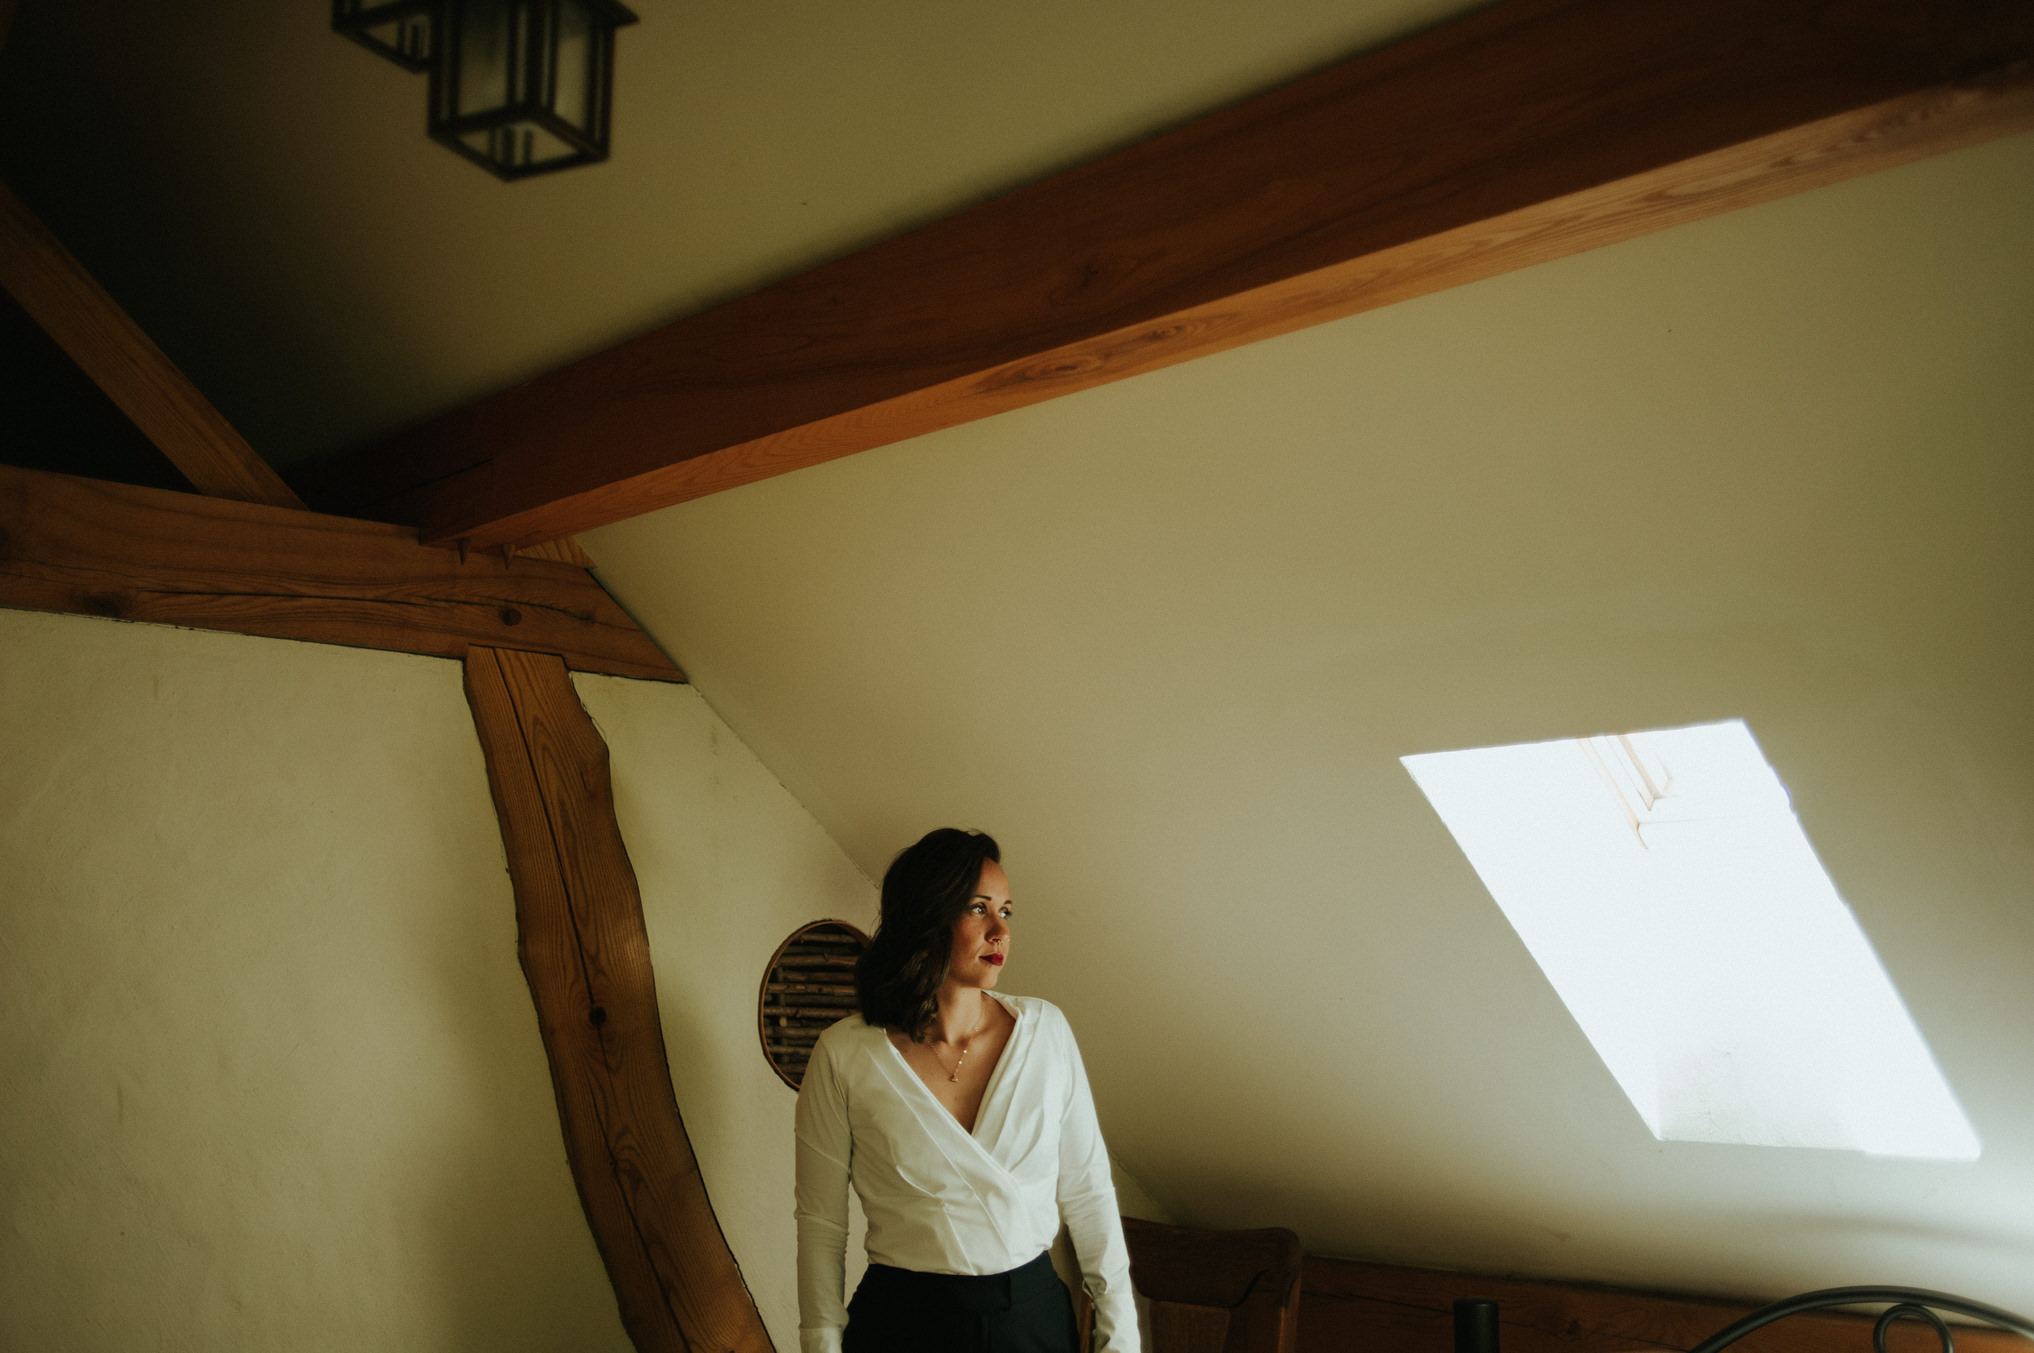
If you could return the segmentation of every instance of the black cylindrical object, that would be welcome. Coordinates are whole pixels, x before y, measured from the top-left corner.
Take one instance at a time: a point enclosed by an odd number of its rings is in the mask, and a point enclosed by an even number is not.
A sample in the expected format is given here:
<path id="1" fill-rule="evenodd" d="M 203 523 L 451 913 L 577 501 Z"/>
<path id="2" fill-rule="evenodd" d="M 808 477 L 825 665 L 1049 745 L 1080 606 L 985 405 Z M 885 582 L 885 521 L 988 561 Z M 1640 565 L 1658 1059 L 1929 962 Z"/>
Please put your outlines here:
<path id="1" fill-rule="evenodd" d="M 1453 1303 L 1455 1353 L 1498 1353 L 1498 1304 L 1491 1299 L 1457 1299 Z"/>

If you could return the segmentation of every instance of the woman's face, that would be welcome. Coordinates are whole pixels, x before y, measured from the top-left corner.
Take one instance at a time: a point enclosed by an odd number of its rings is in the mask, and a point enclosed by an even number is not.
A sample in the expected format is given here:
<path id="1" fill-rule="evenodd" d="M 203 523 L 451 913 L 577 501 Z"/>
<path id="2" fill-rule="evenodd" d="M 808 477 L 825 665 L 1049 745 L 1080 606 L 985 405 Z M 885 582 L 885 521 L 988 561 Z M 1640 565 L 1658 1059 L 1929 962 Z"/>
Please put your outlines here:
<path id="1" fill-rule="evenodd" d="M 995 986 L 1010 948 L 1010 926 L 1011 906 L 1006 875 L 998 862 L 985 861 L 972 899 L 953 929 L 948 979 L 969 987 L 990 989 Z"/>

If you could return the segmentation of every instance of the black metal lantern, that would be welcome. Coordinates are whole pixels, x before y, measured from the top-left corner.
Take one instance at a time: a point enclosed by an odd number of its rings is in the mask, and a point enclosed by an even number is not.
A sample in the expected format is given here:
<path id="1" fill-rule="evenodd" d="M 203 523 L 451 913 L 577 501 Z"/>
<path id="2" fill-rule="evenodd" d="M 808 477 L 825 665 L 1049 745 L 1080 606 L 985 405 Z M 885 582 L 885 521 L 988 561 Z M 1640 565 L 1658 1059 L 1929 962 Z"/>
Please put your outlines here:
<path id="1" fill-rule="evenodd" d="M 333 0 L 333 29 L 412 72 L 429 71 L 428 135 L 508 181 L 607 159 L 615 29 L 636 22 L 638 17 L 617 0 Z"/>
<path id="2" fill-rule="evenodd" d="M 410 70 L 420 72 L 429 69 L 434 50 L 434 21 L 438 0 L 333 0 L 333 28 L 372 51 Z"/>
<path id="3" fill-rule="evenodd" d="M 507 181 L 607 159 L 615 29 L 638 20 L 619 0 L 437 0 L 437 58 L 430 66 L 429 135 Z"/>

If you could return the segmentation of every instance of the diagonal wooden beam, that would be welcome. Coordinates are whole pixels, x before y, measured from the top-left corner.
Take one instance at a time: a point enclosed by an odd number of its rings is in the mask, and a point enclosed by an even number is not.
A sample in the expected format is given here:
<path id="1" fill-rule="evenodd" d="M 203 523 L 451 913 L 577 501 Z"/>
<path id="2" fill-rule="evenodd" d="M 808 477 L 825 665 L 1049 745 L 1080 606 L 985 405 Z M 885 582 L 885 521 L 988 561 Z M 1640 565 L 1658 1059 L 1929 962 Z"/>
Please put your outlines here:
<path id="1" fill-rule="evenodd" d="M 537 378 L 331 464 L 307 484 L 334 508 L 418 526 L 425 537 L 522 546 L 947 426 L 2034 125 L 2034 6 L 2018 0 L 1512 0 Z"/>
<path id="2" fill-rule="evenodd" d="M 0 287 L 4 287 L 85 374 L 92 379 L 202 494 L 274 506 L 303 508 L 304 502 L 183 375 L 12 192 L 0 182 Z M 523 555 L 591 568 L 594 562 L 567 536 L 524 547 Z M 12 0 L 0 0 L 0 45 L 4 43 L 13 10 Z"/>
<path id="3" fill-rule="evenodd" d="M 677 682 L 684 676 L 584 569 L 560 562 L 456 552 L 420 545 L 409 528 L 0 466 L 0 606 L 90 615 L 459 658 L 477 644 L 555 653 L 572 669 Z"/>
<path id="4" fill-rule="evenodd" d="M 302 509 L 303 502 L 28 209 L 4 184 L 0 184 L 0 283 L 86 375 L 91 378 L 201 493 L 247 502 Z"/>
<path id="5" fill-rule="evenodd" d="M 567 1153 L 589 1223 L 616 1291 L 625 1327 L 641 1353 L 770 1353 L 772 1346 L 715 1216 L 673 1095 L 638 885 L 614 813 L 607 747 L 579 702 L 564 664 L 549 656 L 475 647 L 466 659 L 466 687 L 497 808 L 517 905 L 519 950 L 551 1068 Z"/>

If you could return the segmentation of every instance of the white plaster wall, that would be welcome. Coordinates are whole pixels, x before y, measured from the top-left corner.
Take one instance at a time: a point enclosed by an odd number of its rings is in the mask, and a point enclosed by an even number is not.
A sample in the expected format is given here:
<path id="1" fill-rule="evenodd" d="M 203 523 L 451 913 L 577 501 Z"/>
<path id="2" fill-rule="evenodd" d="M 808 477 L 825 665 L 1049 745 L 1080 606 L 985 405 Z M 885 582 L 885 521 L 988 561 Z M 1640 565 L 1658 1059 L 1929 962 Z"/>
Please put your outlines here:
<path id="1" fill-rule="evenodd" d="M 140 1350 L 621 1350 L 629 1348 L 565 1164 L 543 1052 L 514 949 L 513 906 L 483 767 L 453 662 L 89 619 L 0 611 L 0 1348 L 42 1353 Z"/>
<path id="2" fill-rule="evenodd" d="M 544 1056 L 515 950 L 514 908 L 482 762 L 454 662 L 0 609 L 0 1348 L 50 1350 L 208 1349 L 622 1350 L 629 1347 L 566 1168 Z M 720 1221 L 778 1348 L 797 1347 L 790 1124 L 795 1095 L 763 1063 L 754 1026 L 757 985 L 774 947 L 796 926 L 826 915 L 874 926 L 875 888 L 691 688 L 582 675 L 576 686 L 611 746 L 618 816 L 642 885 L 675 1089 Z M 1126 1175 L 1125 1209 L 1162 1215 Z"/>
<path id="3" fill-rule="evenodd" d="M 574 683 L 610 748 L 617 815 L 642 890 L 674 1089 L 718 1219 L 778 1349 L 798 1348 L 792 1184 L 793 1092 L 769 1067 L 761 1052 L 755 1013 L 761 979 L 776 948 L 795 928 L 832 916 L 872 931 L 876 914 L 876 890 L 804 809 L 738 740 L 693 688 L 581 674 Z M 859 1215 L 850 1245 L 850 1284 L 859 1279 L 861 1245 Z"/>

